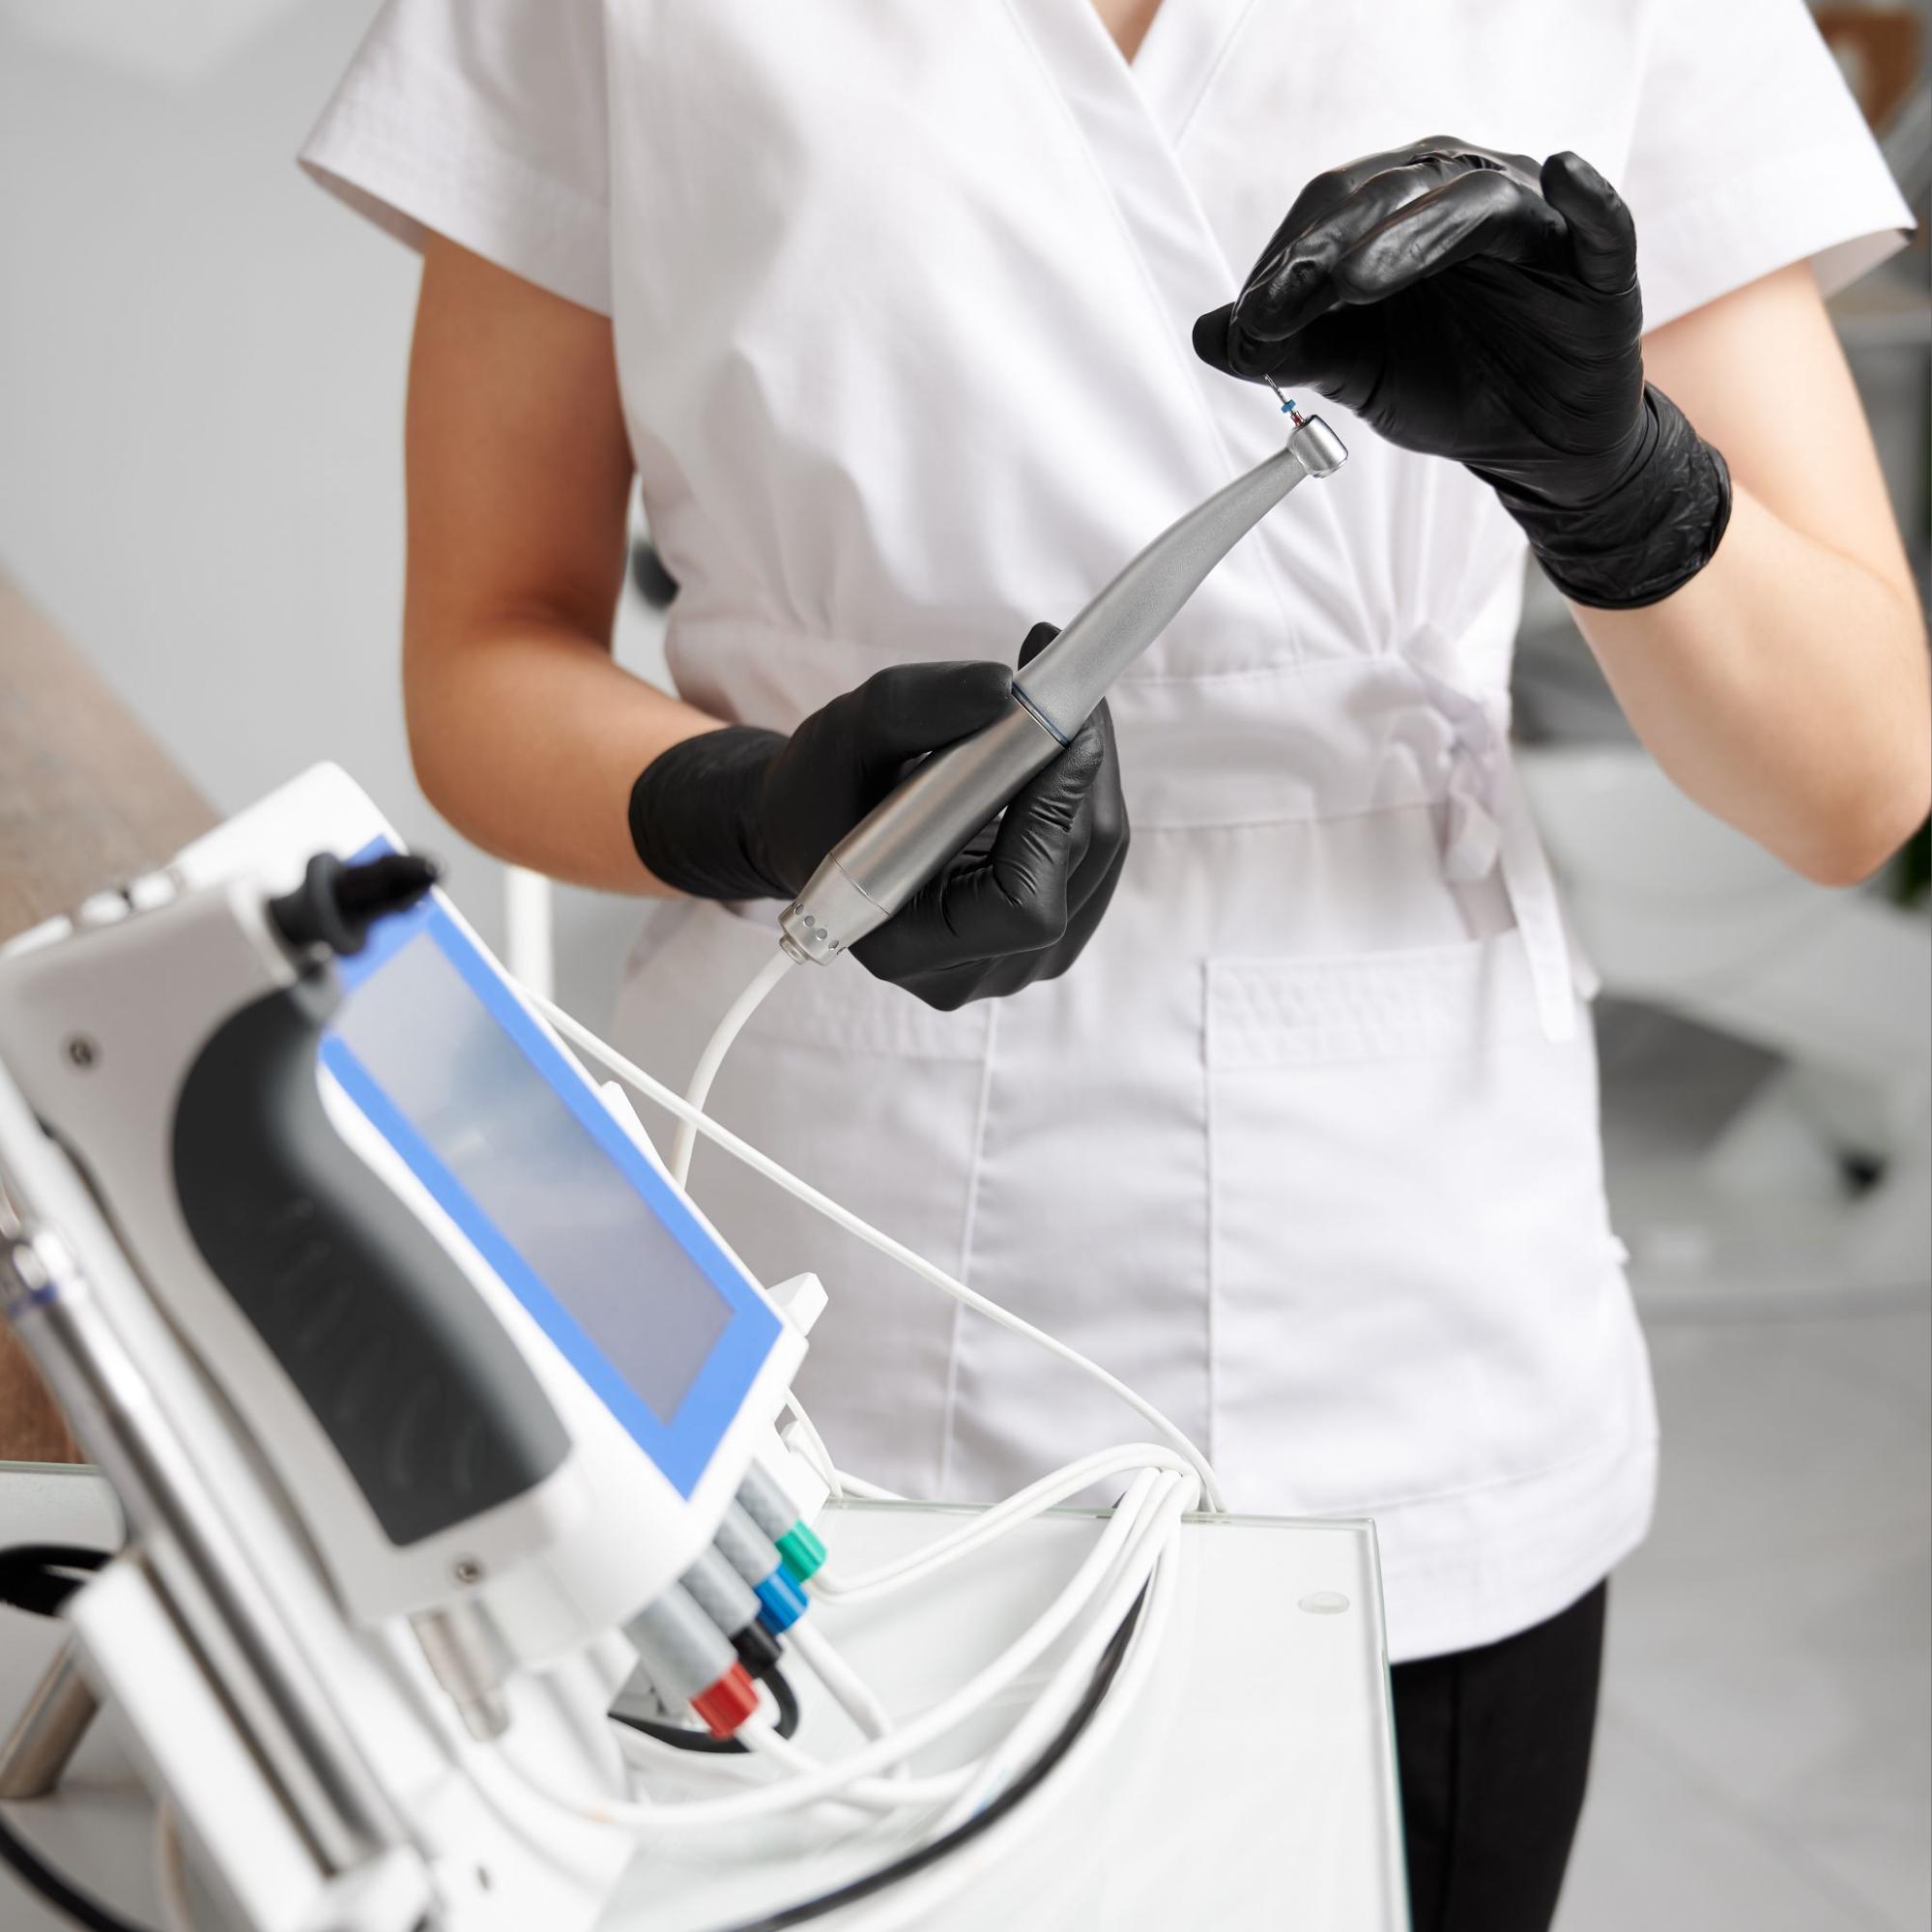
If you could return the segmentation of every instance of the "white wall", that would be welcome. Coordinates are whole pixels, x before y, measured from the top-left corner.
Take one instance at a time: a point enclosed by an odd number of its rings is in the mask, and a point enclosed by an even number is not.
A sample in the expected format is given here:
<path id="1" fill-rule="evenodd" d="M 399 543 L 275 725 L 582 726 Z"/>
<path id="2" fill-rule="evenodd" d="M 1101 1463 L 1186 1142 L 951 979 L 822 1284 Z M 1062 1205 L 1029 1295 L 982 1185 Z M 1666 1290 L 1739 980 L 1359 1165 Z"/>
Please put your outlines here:
<path id="1" fill-rule="evenodd" d="M 335 758 L 357 775 L 410 838 L 449 862 L 456 896 L 494 941 L 501 936 L 499 869 L 443 826 L 413 783 L 402 731 L 396 662 L 402 547 L 400 418 L 416 258 L 347 212 L 300 174 L 293 156 L 376 9 L 364 0 L 0 0 L 0 561 L 96 662 L 220 808 L 232 811 L 314 759 Z M 620 903 L 567 893 L 559 913 L 568 993 L 591 1014 L 614 982 L 616 950 L 634 913 Z"/>

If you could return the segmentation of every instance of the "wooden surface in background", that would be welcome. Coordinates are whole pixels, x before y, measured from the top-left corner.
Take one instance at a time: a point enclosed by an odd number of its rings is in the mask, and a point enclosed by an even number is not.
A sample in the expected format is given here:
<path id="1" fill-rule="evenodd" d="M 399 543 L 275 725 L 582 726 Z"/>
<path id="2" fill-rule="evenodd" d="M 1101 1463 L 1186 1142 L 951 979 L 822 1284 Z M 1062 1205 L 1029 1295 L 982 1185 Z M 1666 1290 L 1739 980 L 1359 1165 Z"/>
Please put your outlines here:
<path id="1" fill-rule="evenodd" d="M 1871 0 L 1857 0 L 1857 4 L 1832 4 L 1831 0 L 1813 0 L 1812 13 L 1872 128 L 1882 130 L 1916 86 L 1922 73 L 1922 33 L 1920 20 L 1907 4 L 1873 5 Z"/>
<path id="2" fill-rule="evenodd" d="M 0 942 L 100 889 L 155 867 L 216 822 L 212 807 L 91 668 L 0 569 Z M 0 1329 L 0 1460 L 79 1460 L 81 1456 L 30 1361 L 8 1330 Z"/>

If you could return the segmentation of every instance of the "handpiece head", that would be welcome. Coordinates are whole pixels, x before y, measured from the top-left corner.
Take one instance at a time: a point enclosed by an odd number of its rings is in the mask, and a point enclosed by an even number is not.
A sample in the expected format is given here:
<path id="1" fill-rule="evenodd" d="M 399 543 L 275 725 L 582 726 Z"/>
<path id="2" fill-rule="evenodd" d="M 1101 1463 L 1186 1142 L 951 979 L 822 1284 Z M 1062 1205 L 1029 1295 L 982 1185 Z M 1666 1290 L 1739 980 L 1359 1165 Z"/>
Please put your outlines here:
<path id="1" fill-rule="evenodd" d="M 1308 476 L 1317 479 L 1330 476 L 1345 462 L 1348 452 L 1341 440 L 1321 418 L 1299 418 L 1299 425 L 1289 439 L 1289 447 L 1294 449 Z"/>

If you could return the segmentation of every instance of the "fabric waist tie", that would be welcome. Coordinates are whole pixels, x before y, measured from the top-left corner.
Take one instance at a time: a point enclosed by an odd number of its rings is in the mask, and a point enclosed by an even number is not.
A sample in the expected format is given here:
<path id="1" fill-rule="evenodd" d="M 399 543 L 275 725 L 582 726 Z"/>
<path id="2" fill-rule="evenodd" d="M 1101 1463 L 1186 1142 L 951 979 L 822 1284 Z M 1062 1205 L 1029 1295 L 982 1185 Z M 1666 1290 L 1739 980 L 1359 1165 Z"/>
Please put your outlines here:
<path id="1" fill-rule="evenodd" d="M 1570 1040 L 1576 1028 L 1576 976 L 1556 885 L 1533 821 L 1508 736 L 1505 709 L 1501 702 L 1476 699 L 1424 671 L 1417 674 L 1453 734 L 1446 796 L 1444 874 L 1453 880 L 1473 882 L 1499 869 L 1528 961 L 1542 1028 L 1551 1042 Z"/>

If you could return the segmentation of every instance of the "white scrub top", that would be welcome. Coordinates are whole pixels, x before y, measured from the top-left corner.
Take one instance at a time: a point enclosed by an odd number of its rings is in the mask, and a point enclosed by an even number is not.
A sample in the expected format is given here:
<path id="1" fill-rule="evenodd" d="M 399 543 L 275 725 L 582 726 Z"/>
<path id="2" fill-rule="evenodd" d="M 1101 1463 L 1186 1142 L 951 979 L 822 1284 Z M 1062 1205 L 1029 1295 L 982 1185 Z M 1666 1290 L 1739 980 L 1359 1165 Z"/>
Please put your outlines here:
<path id="1" fill-rule="evenodd" d="M 1653 325 L 1805 256 L 1833 286 L 1886 254 L 1910 217 L 1799 0 L 1167 0 L 1130 67 L 1086 0 L 391 0 L 304 153 L 320 179 L 406 239 L 431 228 L 613 321 L 625 412 L 652 533 L 680 587 L 667 645 L 679 693 L 718 715 L 782 729 L 888 662 L 1011 655 L 1033 620 L 1066 619 L 1153 533 L 1280 444 L 1283 426 L 1267 392 L 1206 370 L 1189 346 L 1195 315 L 1229 298 L 1291 199 L 1317 170 L 1438 130 L 1529 155 L 1581 151 L 1633 204 Z M 1353 457 L 1334 480 L 1302 489 L 1242 544 L 1113 695 L 1134 846 L 1108 919 L 1064 978 L 943 1015 L 846 963 L 791 973 L 736 1046 L 714 1091 L 720 1117 L 852 1208 L 1100 1360 L 1159 1402 L 1209 1450 L 1238 1510 L 1374 1517 L 1397 1658 L 1485 1643 L 1559 1611 L 1639 1542 L 1653 1503 L 1656 1424 L 1643 1347 L 1604 1207 L 1586 990 L 1509 764 L 1507 690 L 1525 550 L 1488 490 L 1455 464 L 1401 452 L 1321 402 Z M 800 1389 L 842 1463 L 908 1493 L 982 1498 L 1140 1426 L 1090 1383 L 923 1288 L 716 1153 L 700 1150 L 696 1193 L 767 1280 L 815 1267 L 831 1291 Z M 616 1035 L 643 1063 L 680 1085 L 723 1006 L 772 950 L 774 907 L 660 907 L 634 959 Z"/>

